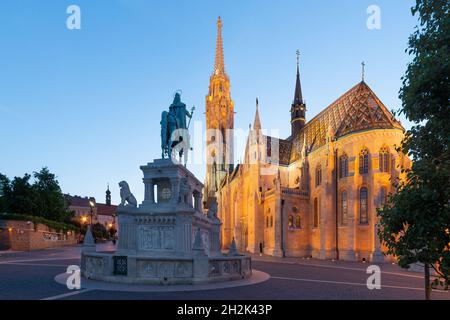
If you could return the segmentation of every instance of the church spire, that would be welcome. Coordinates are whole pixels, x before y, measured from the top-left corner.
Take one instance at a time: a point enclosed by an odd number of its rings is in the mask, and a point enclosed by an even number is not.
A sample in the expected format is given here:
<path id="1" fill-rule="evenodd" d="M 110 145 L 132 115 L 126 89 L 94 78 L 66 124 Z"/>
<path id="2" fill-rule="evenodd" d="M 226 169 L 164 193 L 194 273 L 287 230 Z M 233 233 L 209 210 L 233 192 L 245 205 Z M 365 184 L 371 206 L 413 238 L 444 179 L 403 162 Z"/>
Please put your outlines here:
<path id="1" fill-rule="evenodd" d="M 299 60 L 300 54 L 299 50 L 296 51 L 297 57 L 297 68 L 296 83 L 294 99 L 294 104 L 299 104 L 303 103 L 302 93 L 300 80 L 299 65 Z"/>
<path id="2" fill-rule="evenodd" d="M 111 192 L 109 188 L 109 183 L 107 184 L 106 197 L 106 205 L 109 205 L 107 206 L 111 205 Z"/>
<path id="3" fill-rule="evenodd" d="M 256 110 L 255 117 L 253 125 L 253 130 L 261 130 L 261 123 L 259 113 L 259 102 L 257 97 L 256 99 Z"/>
<path id="4" fill-rule="evenodd" d="M 214 74 L 218 75 L 219 74 L 225 74 L 224 55 L 223 51 L 222 30 L 222 22 L 220 16 L 218 17 L 217 26 L 217 34 L 216 49 L 216 53 L 214 70 Z"/>
<path id="5" fill-rule="evenodd" d="M 299 50 L 296 51 L 297 57 L 297 69 L 295 91 L 294 96 L 294 100 L 291 106 L 291 136 L 293 137 L 298 135 L 303 128 L 305 124 L 306 120 L 305 121 L 306 106 L 303 100 L 301 88 L 299 66 L 299 58 L 300 54 Z"/>

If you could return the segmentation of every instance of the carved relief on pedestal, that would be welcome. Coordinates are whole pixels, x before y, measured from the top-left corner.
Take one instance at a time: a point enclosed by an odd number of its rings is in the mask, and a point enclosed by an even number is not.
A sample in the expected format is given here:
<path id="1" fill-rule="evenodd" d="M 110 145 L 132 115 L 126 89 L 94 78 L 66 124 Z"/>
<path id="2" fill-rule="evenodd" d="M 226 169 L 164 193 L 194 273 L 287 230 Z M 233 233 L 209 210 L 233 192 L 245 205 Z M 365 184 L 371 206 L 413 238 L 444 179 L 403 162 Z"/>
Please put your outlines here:
<path id="1" fill-rule="evenodd" d="M 175 246 L 175 231 L 173 226 L 154 226 L 140 225 L 138 228 L 138 250 L 174 250 Z"/>
<path id="2" fill-rule="evenodd" d="M 165 277 L 167 278 L 174 277 L 175 273 L 175 264 L 172 262 L 159 262 L 158 267 L 158 277 Z"/>
<path id="3" fill-rule="evenodd" d="M 92 257 L 87 257 L 86 260 L 86 273 L 90 276 L 103 273 L 103 260 L 102 258 Z"/>
<path id="4" fill-rule="evenodd" d="M 152 261 L 140 261 L 138 264 L 138 272 L 140 276 L 144 277 L 148 277 L 155 278 L 157 275 L 157 267 L 156 262 Z"/>
<path id="5" fill-rule="evenodd" d="M 190 262 L 177 262 L 176 265 L 176 277 L 185 278 L 192 277 L 193 271 L 192 263 Z"/>

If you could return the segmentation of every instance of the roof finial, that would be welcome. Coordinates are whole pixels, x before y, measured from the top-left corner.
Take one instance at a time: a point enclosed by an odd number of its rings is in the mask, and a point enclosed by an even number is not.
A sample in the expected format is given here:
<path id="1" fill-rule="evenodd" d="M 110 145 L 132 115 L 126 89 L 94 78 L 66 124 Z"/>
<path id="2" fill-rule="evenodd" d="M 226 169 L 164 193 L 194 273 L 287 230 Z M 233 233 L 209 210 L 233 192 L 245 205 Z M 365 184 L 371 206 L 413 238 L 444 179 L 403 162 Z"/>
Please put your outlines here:
<path id="1" fill-rule="evenodd" d="M 364 82 L 365 78 L 365 63 L 364 60 L 361 64 L 362 68 L 362 82 Z"/>
<path id="2" fill-rule="evenodd" d="M 224 74 L 225 72 L 224 59 L 223 49 L 222 34 L 222 21 L 220 16 L 218 17 L 217 26 L 217 34 L 216 53 L 214 71 L 215 74 Z"/>
<path id="3" fill-rule="evenodd" d="M 300 51 L 298 50 L 296 50 L 297 60 L 297 65 L 296 84 L 294 98 L 294 104 L 299 104 L 303 103 L 302 93 L 301 89 L 300 78 L 299 67 Z"/>

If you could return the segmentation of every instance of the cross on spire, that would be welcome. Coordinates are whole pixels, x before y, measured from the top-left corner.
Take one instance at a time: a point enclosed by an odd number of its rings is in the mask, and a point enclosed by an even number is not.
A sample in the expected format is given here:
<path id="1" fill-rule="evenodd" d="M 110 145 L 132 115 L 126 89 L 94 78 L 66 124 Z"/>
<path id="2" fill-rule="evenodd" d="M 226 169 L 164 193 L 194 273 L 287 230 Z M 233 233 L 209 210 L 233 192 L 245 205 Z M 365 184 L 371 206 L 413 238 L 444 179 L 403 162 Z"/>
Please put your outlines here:
<path id="1" fill-rule="evenodd" d="M 361 64 L 362 68 L 362 80 L 364 83 L 365 77 L 365 63 L 364 60 Z"/>
<path id="2" fill-rule="evenodd" d="M 298 104 L 303 103 L 302 93 L 300 81 L 299 64 L 300 55 L 300 51 L 298 50 L 296 50 L 297 60 L 297 67 L 296 84 L 294 98 L 294 104 Z"/>

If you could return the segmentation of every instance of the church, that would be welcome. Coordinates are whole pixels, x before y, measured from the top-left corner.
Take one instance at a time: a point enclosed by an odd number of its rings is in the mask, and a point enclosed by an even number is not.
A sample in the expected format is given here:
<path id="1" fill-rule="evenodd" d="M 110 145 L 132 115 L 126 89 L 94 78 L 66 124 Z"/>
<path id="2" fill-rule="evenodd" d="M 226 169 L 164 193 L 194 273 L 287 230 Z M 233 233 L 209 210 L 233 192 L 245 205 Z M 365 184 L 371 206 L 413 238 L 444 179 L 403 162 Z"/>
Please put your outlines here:
<path id="1" fill-rule="evenodd" d="M 307 121 L 306 107 L 301 86 L 299 64 L 298 59 L 292 104 L 286 103 L 286 110 L 290 110 L 291 135 L 285 139 L 281 139 L 265 135 L 259 114 L 257 100 L 254 120 L 247 140 L 244 159 L 241 164 L 233 165 L 233 136 L 227 133 L 234 128 L 234 106 L 230 92 L 230 80 L 225 71 L 222 38 L 222 23 L 219 17 L 215 64 L 206 101 L 206 127 L 222 137 L 220 145 L 214 142 L 218 139 L 215 134 L 207 134 L 207 165 L 203 203 L 206 208 L 215 200 L 218 205 L 218 215 L 222 222 L 222 246 L 227 249 L 234 240 L 239 251 L 282 257 L 311 257 L 319 259 L 331 259 L 378 262 L 393 259 L 382 254 L 383 250 L 377 235 L 377 208 L 385 203 L 389 194 L 394 191 L 391 181 L 404 178 L 399 167 L 410 165 L 410 158 L 396 151 L 395 146 L 401 143 L 405 130 L 384 105 L 363 79 L 313 118 Z"/>

